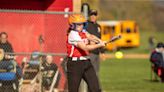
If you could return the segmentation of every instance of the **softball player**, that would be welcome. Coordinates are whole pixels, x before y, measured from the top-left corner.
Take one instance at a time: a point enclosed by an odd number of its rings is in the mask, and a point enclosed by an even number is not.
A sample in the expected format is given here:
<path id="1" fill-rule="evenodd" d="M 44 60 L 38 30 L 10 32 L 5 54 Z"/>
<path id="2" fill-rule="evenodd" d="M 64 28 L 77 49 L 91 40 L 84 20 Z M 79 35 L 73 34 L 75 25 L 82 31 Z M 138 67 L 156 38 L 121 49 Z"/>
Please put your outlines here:
<path id="1" fill-rule="evenodd" d="M 69 92 L 78 92 L 79 84 L 80 86 L 81 79 L 84 79 L 86 82 L 88 86 L 90 92 L 101 92 L 100 85 L 99 87 L 98 79 L 96 75 L 96 73 L 90 61 L 88 54 L 89 54 L 88 51 L 93 50 L 98 48 L 103 47 L 105 46 L 105 42 L 102 41 L 98 38 L 97 37 L 90 34 L 86 32 L 85 28 L 87 24 L 86 25 L 86 20 L 84 16 L 81 14 L 71 14 L 69 18 L 69 22 L 70 26 L 68 35 L 67 40 L 67 51 L 68 57 L 67 68 L 68 76 L 67 74 L 68 82 L 68 88 Z M 92 41 L 99 43 L 97 44 L 89 44 L 91 40 Z"/>

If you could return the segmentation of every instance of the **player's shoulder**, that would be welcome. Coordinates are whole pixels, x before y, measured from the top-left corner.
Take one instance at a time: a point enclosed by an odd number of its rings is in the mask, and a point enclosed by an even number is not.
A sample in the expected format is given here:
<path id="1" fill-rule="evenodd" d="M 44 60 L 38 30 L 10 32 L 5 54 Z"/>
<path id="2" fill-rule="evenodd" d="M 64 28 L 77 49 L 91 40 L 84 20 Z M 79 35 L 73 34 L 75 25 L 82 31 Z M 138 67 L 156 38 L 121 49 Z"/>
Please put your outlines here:
<path id="1" fill-rule="evenodd" d="M 77 31 L 71 30 L 69 34 L 70 35 L 77 35 L 79 33 Z"/>
<path id="2" fill-rule="evenodd" d="M 73 30 L 71 30 L 68 36 L 69 39 L 75 39 L 80 38 L 80 36 L 78 32 Z"/>

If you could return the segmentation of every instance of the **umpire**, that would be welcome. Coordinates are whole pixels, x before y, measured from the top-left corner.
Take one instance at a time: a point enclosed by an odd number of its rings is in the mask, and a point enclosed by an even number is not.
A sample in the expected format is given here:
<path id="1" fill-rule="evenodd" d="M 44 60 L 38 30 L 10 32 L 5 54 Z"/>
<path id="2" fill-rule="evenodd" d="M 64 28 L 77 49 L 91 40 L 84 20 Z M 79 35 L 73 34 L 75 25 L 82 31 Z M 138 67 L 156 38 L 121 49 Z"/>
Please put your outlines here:
<path id="1" fill-rule="evenodd" d="M 86 29 L 90 34 L 94 35 L 99 38 L 101 39 L 100 25 L 97 23 L 97 17 L 98 13 L 97 10 L 92 9 L 91 11 L 90 9 L 89 16 L 88 25 Z M 100 48 L 90 51 L 90 57 L 92 65 L 93 65 L 97 75 L 98 76 L 100 66 L 99 68 L 100 59 L 99 56 L 100 52 L 102 52 L 102 49 Z"/>

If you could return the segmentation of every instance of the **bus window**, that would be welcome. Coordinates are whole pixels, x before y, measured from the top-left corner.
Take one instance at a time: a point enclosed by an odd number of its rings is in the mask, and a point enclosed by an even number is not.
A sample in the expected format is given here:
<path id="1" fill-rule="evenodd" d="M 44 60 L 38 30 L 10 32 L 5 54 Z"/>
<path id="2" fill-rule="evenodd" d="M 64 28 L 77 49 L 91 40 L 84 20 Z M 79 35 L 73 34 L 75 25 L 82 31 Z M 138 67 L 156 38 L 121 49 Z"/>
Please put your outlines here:
<path id="1" fill-rule="evenodd" d="M 126 33 L 131 33 L 131 29 L 129 28 L 127 28 L 126 31 Z"/>
<path id="2" fill-rule="evenodd" d="M 112 28 L 111 33 L 114 34 L 115 32 L 115 26 L 112 26 Z"/>
<path id="3" fill-rule="evenodd" d="M 123 25 L 121 23 L 121 33 L 123 33 Z"/>
<path id="4" fill-rule="evenodd" d="M 110 26 L 108 27 L 104 27 L 104 31 L 103 34 L 114 34 L 115 32 L 115 26 L 111 26 L 113 27 Z"/>
<path id="5" fill-rule="evenodd" d="M 104 33 L 102 34 L 109 34 L 110 32 L 110 27 L 104 27 Z"/>
<path id="6" fill-rule="evenodd" d="M 134 29 L 134 33 L 138 32 L 137 31 L 137 24 L 135 22 Z"/>

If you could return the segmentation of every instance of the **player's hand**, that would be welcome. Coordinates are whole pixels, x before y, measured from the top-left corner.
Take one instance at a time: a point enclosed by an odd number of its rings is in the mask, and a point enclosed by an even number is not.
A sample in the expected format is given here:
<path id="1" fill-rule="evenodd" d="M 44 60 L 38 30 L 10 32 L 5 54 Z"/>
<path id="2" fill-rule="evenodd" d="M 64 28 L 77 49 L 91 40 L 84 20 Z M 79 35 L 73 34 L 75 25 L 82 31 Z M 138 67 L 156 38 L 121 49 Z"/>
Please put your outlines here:
<path id="1" fill-rule="evenodd" d="M 100 45 L 102 46 L 100 47 L 104 47 L 106 45 L 104 41 L 100 41 L 99 44 Z"/>
<path id="2" fill-rule="evenodd" d="M 104 45 L 107 45 L 107 41 L 102 41 L 106 44 Z"/>

